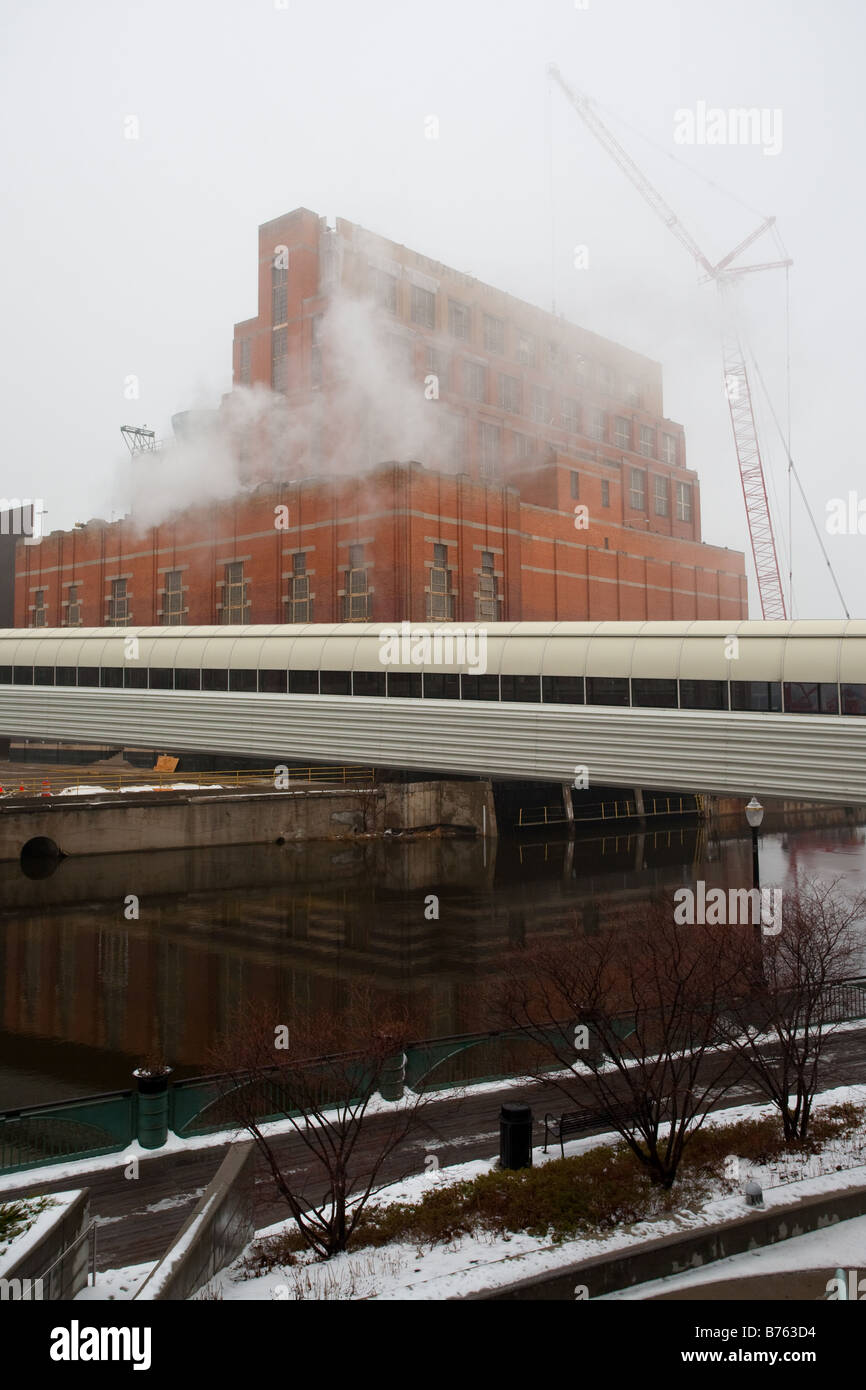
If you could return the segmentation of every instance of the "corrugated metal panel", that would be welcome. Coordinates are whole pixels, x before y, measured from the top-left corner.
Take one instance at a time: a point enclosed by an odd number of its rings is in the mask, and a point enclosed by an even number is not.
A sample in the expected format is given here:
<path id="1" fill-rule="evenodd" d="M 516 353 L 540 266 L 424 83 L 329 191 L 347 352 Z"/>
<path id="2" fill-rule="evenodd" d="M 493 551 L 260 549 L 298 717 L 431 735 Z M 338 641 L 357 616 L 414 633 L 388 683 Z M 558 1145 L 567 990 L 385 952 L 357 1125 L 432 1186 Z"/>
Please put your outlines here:
<path id="1" fill-rule="evenodd" d="M 724 794 L 824 801 L 837 804 L 866 804 L 866 719 L 716 712 L 510 706 L 498 707 L 494 719 L 487 704 L 331 697 L 326 700 L 299 697 L 8 687 L 0 688 L 0 728 L 9 735 L 111 742 L 218 752 L 228 746 L 253 758 L 281 760 L 287 748 L 308 759 L 567 783 L 573 775 L 576 747 L 598 784 L 706 791 Z"/>

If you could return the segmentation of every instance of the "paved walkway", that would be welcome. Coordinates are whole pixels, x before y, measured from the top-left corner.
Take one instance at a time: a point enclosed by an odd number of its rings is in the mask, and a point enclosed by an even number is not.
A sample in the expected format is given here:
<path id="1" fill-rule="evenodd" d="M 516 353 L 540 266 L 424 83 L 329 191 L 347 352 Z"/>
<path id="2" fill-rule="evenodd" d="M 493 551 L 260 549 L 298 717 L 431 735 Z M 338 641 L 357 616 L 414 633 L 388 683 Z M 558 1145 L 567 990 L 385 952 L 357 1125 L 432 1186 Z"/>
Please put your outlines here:
<path id="1" fill-rule="evenodd" d="M 163 1253 L 218 1168 L 228 1145 L 215 1146 L 157 1155 L 139 1161 L 139 1178 L 126 1179 L 122 1156 L 107 1160 L 103 1169 L 50 1183 L 32 1179 L 11 1190 L 3 1188 L 2 1198 L 82 1187 L 89 1189 L 92 1216 L 99 1222 L 97 1265 L 101 1270 L 156 1260 Z M 524 1100 L 532 1105 L 536 1121 L 535 1144 L 543 1143 L 542 1119 L 546 1111 L 558 1112 L 565 1108 L 562 1095 L 554 1086 L 515 1083 L 494 1092 L 473 1093 L 470 1087 L 463 1098 L 429 1102 L 423 1109 L 419 1129 L 385 1167 L 382 1179 L 394 1182 L 425 1171 L 425 1158 L 433 1153 L 441 1166 L 497 1156 L 499 1141 L 499 1107 L 504 1100 Z M 838 1034 L 828 1048 L 822 1072 L 822 1089 L 866 1081 L 866 1033 L 865 1029 Z M 260 1164 L 256 1185 L 257 1229 L 288 1217 L 287 1205 L 275 1196 L 272 1180 Z M 292 1132 L 278 1138 L 274 1146 L 282 1165 L 294 1172 L 311 1168 L 309 1150 Z M 729 1095 L 723 1108 L 761 1100 L 757 1093 L 743 1085 Z M 389 1122 L 373 1117 L 362 1133 L 361 1152 L 373 1149 L 378 1125 Z"/>

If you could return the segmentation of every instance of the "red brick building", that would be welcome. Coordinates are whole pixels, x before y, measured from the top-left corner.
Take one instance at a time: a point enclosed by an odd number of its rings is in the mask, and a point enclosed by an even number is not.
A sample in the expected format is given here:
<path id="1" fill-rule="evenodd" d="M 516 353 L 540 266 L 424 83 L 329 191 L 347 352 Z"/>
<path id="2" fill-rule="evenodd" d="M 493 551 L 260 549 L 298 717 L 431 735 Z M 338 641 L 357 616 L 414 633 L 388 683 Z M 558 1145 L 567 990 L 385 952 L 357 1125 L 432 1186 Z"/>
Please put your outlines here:
<path id="1" fill-rule="evenodd" d="M 308 210 L 298 210 L 259 228 L 259 314 L 235 327 L 235 386 L 270 386 L 296 428 L 241 450 L 240 489 L 235 499 L 190 510 L 145 530 L 132 517 L 110 525 L 99 521 L 16 550 L 15 625 L 69 625 L 314 621 L 746 618 L 748 614 L 744 555 L 701 543 L 698 475 L 686 467 L 683 428 L 663 416 L 660 365 L 340 219 L 334 229 Z M 348 345 L 338 305 L 369 305 L 377 336 Z M 389 448 L 413 430 L 424 447 L 409 455 Z M 356 375 L 381 369 L 367 391 L 346 388 Z"/>

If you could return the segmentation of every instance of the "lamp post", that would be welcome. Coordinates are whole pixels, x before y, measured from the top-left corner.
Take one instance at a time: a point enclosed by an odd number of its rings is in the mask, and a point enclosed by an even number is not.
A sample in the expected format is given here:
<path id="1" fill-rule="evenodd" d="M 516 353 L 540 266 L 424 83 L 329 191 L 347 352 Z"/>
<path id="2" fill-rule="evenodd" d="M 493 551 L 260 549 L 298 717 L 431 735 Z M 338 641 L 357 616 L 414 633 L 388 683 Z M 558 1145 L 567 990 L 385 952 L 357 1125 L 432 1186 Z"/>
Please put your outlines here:
<path id="1" fill-rule="evenodd" d="M 759 853 L 758 842 L 759 829 L 764 815 L 764 808 L 754 795 L 745 808 L 746 818 L 751 829 L 753 852 L 753 885 L 754 889 L 760 889 Z"/>

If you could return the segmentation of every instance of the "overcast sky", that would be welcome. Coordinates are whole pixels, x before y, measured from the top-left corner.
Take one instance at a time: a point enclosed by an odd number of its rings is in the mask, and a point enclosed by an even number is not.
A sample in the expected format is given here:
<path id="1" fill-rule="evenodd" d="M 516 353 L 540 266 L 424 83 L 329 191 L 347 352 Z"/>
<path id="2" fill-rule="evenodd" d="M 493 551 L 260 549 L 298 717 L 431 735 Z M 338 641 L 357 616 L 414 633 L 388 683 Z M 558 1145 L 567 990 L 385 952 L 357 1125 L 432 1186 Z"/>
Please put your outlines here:
<path id="1" fill-rule="evenodd" d="M 694 264 L 547 80 L 549 62 L 596 100 L 615 134 L 654 181 L 714 262 L 772 213 L 790 256 L 792 450 L 852 615 L 864 617 L 866 534 L 826 535 L 827 502 L 855 491 L 866 509 L 866 482 L 859 423 L 866 367 L 861 317 L 864 295 L 864 8 L 860 0 L 577 0 L 145 0 L 5 1 L 0 66 L 3 159 L 2 354 L 3 446 L 0 495 L 45 498 L 47 529 L 110 513 L 126 461 L 119 425 L 145 423 L 166 435 L 175 410 L 216 403 L 231 384 L 232 323 L 256 314 L 257 224 L 299 206 L 347 218 L 533 302 L 662 362 L 667 415 L 685 425 L 688 462 L 701 475 L 704 540 L 748 550 L 748 538 L 720 365 L 716 289 L 698 283 Z M 748 276 L 742 305 L 757 360 L 786 428 L 785 272 Z M 779 113 L 770 144 L 684 145 L 674 141 L 677 113 L 703 104 L 710 108 L 755 107 Z M 843 612 L 800 503 L 794 502 L 794 617 L 838 617 Z M 787 552 L 787 481 L 779 437 L 759 394 L 759 411 L 779 530 Z M 750 260 L 776 259 L 769 235 L 752 247 Z M 124 399 L 124 383 L 132 374 L 140 381 L 140 400 Z M 575 269 L 574 247 L 586 246 L 589 266 Z M 427 139 L 430 115 L 438 119 L 438 140 Z M 751 615 L 761 616 L 752 586 Z"/>

